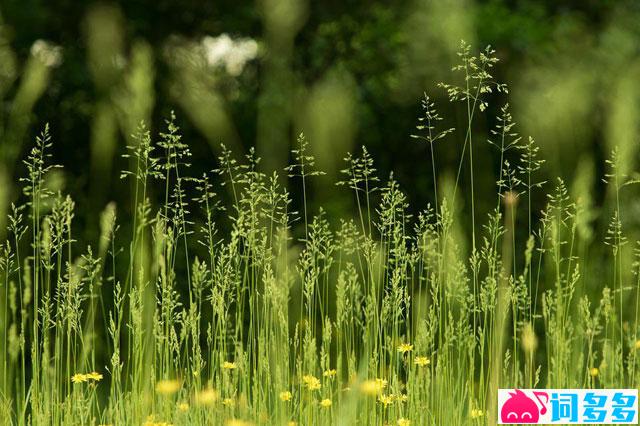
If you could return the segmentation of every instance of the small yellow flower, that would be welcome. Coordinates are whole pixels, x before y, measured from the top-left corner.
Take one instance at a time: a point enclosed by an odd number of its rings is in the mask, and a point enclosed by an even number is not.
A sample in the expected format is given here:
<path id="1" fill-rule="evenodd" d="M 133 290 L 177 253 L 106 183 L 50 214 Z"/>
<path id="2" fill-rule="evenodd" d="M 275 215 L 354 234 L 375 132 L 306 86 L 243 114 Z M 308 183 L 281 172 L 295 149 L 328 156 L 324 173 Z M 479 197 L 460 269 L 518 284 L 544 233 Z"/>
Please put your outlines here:
<path id="1" fill-rule="evenodd" d="M 323 376 L 326 377 L 332 377 L 336 376 L 337 372 L 335 369 L 332 369 L 324 371 Z"/>
<path id="2" fill-rule="evenodd" d="M 595 378 L 596 377 L 599 375 L 599 369 L 595 367 L 591 368 L 589 371 L 590 376 Z"/>
<path id="3" fill-rule="evenodd" d="M 297 426 L 297 423 L 294 421 L 289 421 L 287 424 L 287 426 Z"/>
<path id="4" fill-rule="evenodd" d="M 74 383 L 81 383 L 87 381 L 87 378 L 85 374 L 83 374 L 77 373 L 79 374 L 75 374 L 71 377 L 71 381 Z"/>
<path id="5" fill-rule="evenodd" d="M 229 370 L 233 370 L 237 368 L 237 366 L 235 362 L 233 362 L 225 361 L 222 366 L 223 368 L 224 369 Z"/>
<path id="6" fill-rule="evenodd" d="M 400 418 L 399 420 L 398 418 L 397 425 L 400 426 L 409 426 L 411 425 L 411 421 L 405 418 Z"/>
<path id="7" fill-rule="evenodd" d="M 413 345 L 406 343 L 402 343 L 397 347 L 398 352 L 403 354 L 409 352 L 413 350 Z"/>
<path id="8" fill-rule="evenodd" d="M 307 389 L 313 391 L 313 390 L 317 390 L 321 388 L 321 384 L 319 379 L 314 376 L 310 375 L 304 375 L 302 379 Z"/>
<path id="9" fill-rule="evenodd" d="M 333 402 L 329 399 L 323 399 L 320 403 L 321 407 L 326 408 L 327 408 L 331 407 L 332 403 Z"/>
<path id="10" fill-rule="evenodd" d="M 179 411 L 184 412 L 188 411 L 190 407 L 188 403 L 184 402 L 182 402 L 178 404 L 177 407 Z"/>
<path id="11" fill-rule="evenodd" d="M 103 375 L 94 371 L 95 372 L 88 373 L 85 375 L 87 379 L 97 381 L 99 381 L 103 379 Z"/>
<path id="12" fill-rule="evenodd" d="M 638 340 L 634 343 L 636 344 L 634 345 L 636 350 L 640 350 L 640 340 Z"/>
<path id="13" fill-rule="evenodd" d="M 146 420 L 143 424 L 143 426 L 173 426 L 173 424 L 172 423 L 155 421 L 155 416 L 153 415 L 149 415 Z"/>
<path id="14" fill-rule="evenodd" d="M 195 398 L 196 403 L 202 405 L 212 405 L 217 401 L 218 397 L 218 393 L 214 389 L 208 388 L 196 393 Z"/>
<path id="15" fill-rule="evenodd" d="M 378 399 L 381 404 L 385 407 L 386 407 L 394 402 L 394 398 L 393 394 L 389 395 L 380 395 Z"/>
<path id="16" fill-rule="evenodd" d="M 91 381 L 99 381 L 103 378 L 102 374 L 96 372 L 92 372 L 90 373 L 85 374 L 79 373 L 75 374 L 71 377 L 71 381 L 74 383 L 81 383 Z"/>
<path id="17" fill-rule="evenodd" d="M 416 358 L 415 356 L 414 363 L 415 365 L 421 367 L 425 367 L 429 365 L 430 365 L 431 362 L 429 358 L 425 356 L 417 356 Z"/>
<path id="18" fill-rule="evenodd" d="M 234 405 L 235 403 L 233 399 L 231 398 L 224 398 L 222 402 L 223 405 L 229 407 L 235 406 Z"/>
<path id="19" fill-rule="evenodd" d="M 399 394 L 401 395 L 397 396 L 397 400 L 402 403 L 409 401 L 408 400 L 408 395 L 406 394 Z"/>
<path id="20" fill-rule="evenodd" d="M 156 383 L 156 392 L 161 395 L 171 395 L 179 391 L 181 387 L 181 383 L 177 380 L 161 380 Z"/>
<path id="21" fill-rule="evenodd" d="M 292 393 L 289 391 L 282 391 L 284 392 L 280 392 L 279 396 L 280 400 L 284 402 L 288 402 L 291 401 L 292 397 Z"/>
<path id="22" fill-rule="evenodd" d="M 475 409 L 475 408 L 471 410 L 471 418 L 475 419 L 484 416 L 484 414 L 483 410 L 477 409 Z"/>
<path id="23" fill-rule="evenodd" d="M 252 424 L 248 422 L 243 420 L 232 418 L 233 419 L 229 419 L 225 422 L 225 426 L 249 426 Z"/>

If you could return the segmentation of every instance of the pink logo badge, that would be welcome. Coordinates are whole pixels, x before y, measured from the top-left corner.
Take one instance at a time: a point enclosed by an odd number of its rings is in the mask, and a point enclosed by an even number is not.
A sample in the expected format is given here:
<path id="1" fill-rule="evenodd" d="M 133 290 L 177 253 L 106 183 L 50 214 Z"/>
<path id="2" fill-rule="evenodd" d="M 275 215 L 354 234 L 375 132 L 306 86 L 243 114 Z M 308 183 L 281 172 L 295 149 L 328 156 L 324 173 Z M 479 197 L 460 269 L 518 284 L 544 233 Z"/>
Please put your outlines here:
<path id="1" fill-rule="evenodd" d="M 516 389 L 515 392 L 509 392 L 510 397 L 503 405 L 501 411 L 501 423 L 538 423 L 539 417 L 547 412 L 546 404 L 548 403 L 549 397 L 546 392 L 533 392 L 540 406 L 532 399 L 527 396 L 520 390 Z M 544 397 L 545 401 L 543 403 L 540 397 Z"/>

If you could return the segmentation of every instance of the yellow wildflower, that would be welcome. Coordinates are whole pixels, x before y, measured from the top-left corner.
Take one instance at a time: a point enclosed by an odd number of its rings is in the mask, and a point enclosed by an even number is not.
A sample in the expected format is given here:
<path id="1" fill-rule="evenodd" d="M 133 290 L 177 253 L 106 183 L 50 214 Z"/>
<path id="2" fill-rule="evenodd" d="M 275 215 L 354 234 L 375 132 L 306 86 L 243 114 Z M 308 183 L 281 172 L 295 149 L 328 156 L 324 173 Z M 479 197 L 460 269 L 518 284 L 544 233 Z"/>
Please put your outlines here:
<path id="1" fill-rule="evenodd" d="M 337 372 L 335 369 L 332 369 L 324 371 L 323 376 L 326 377 L 332 377 L 336 376 Z"/>
<path id="2" fill-rule="evenodd" d="M 390 395 L 380 395 L 378 399 L 380 403 L 381 403 L 386 407 L 394 402 L 394 395 L 392 394 Z"/>
<path id="3" fill-rule="evenodd" d="M 634 345 L 636 350 L 639 350 L 640 348 L 640 340 L 638 340 L 634 343 L 636 344 Z"/>
<path id="4" fill-rule="evenodd" d="M 149 415 L 146 420 L 143 424 L 143 426 L 173 426 L 173 424 L 172 423 L 164 422 L 159 422 L 155 421 L 155 416 L 153 415 Z"/>
<path id="5" fill-rule="evenodd" d="M 302 379 L 307 389 L 313 391 L 313 390 L 317 390 L 321 388 L 321 384 L 319 379 L 314 376 L 310 375 L 304 375 Z"/>
<path id="6" fill-rule="evenodd" d="M 398 352 L 403 354 L 409 352 L 413 350 L 413 345 L 406 343 L 402 343 L 397 347 Z"/>
<path id="7" fill-rule="evenodd" d="M 595 367 L 594 367 L 589 370 L 589 375 L 590 373 L 591 377 L 597 377 L 599 373 L 599 369 Z"/>
<path id="8" fill-rule="evenodd" d="M 484 414 L 483 410 L 474 408 L 474 409 L 471 410 L 471 418 L 475 419 L 484 416 Z"/>
<path id="9" fill-rule="evenodd" d="M 292 393 L 289 391 L 282 391 L 284 392 L 280 392 L 279 397 L 281 401 L 286 402 L 290 401 L 292 398 Z"/>
<path id="10" fill-rule="evenodd" d="M 211 405 L 217 401 L 218 397 L 218 393 L 214 389 L 208 388 L 196 393 L 195 400 L 197 404 L 206 405 Z"/>
<path id="11" fill-rule="evenodd" d="M 228 407 L 232 407 L 235 403 L 233 399 L 231 398 L 224 398 L 222 402 L 223 405 Z"/>
<path id="12" fill-rule="evenodd" d="M 75 374 L 71 377 L 71 381 L 74 383 L 81 383 L 91 381 L 91 380 L 95 381 L 99 381 L 103 378 L 102 374 L 96 372 L 92 372 L 90 373 L 85 374 L 79 373 Z"/>
<path id="13" fill-rule="evenodd" d="M 425 356 L 418 356 L 414 359 L 414 363 L 416 366 L 423 367 L 430 365 L 431 362 L 429 358 Z"/>
<path id="14" fill-rule="evenodd" d="M 232 418 L 230 419 L 229 419 L 225 422 L 225 426 L 250 426 L 251 424 L 252 423 L 243 420 Z"/>
<path id="15" fill-rule="evenodd" d="M 237 368 L 237 366 L 235 362 L 233 362 L 225 361 L 222 366 L 223 368 L 224 369 L 229 370 L 233 370 Z"/>
<path id="16" fill-rule="evenodd" d="M 103 375 L 94 371 L 95 372 L 87 373 L 86 375 L 87 379 L 97 381 L 99 381 L 103 379 Z"/>
<path id="17" fill-rule="evenodd" d="M 294 421 L 289 421 L 287 424 L 287 426 L 297 426 L 297 423 Z"/>
<path id="18" fill-rule="evenodd" d="M 400 418 L 399 420 L 398 418 L 397 425 L 400 426 L 409 426 L 411 425 L 411 421 L 405 418 Z"/>
<path id="19" fill-rule="evenodd" d="M 181 384 L 178 380 L 161 380 L 156 383 L 156 389 L 155 387 L 157 393 L 163 395 L 172 395 L 180 390 Z"/>
<path id="20" fill-rule="evenodd" d="M 398 401 L 403 403 L 408 401 L 408 395 L 406 394 L 400 394 L 397 398 Z"/>
<path id="21" fill-rule="evenodd" d="M 188 411 L 190 407 L 188 403 L 184 402 L 182 402 L 178 404 L 177 407 L 179 411 L 184 412 Z"/>
<path id="22" fill-rule="evenodd" d="M 87 378 L 85 374 L 83 374 L 77 373 L 79 374 L 75 374 L 71 377 L 71 381 L 74 383 L 81 383 L 87 381 Z"/>
<path id="23" fill-rule="evenodd" d="M 325 408 L 329 408 L 332 404 L 332 401 L 329 399 L 323 399 L 320 403 L 321 407 Z"/>

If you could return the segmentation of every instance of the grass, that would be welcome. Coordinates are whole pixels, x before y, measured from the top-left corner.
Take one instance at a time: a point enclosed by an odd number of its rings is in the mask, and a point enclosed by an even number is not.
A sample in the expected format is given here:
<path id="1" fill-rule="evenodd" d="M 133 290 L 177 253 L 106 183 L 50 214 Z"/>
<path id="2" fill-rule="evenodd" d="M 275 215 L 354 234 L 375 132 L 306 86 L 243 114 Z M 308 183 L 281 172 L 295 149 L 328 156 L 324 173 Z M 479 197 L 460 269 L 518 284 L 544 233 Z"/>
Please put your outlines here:
<path id="1" fill-rule="evenodd" d="M 426 144 L 424 165 L 434 180 L 434 202 L 413 218 L 408 212 L 407 198 L 393 177 L 381 181 L 368 150 L 346 155 L 341 186 L 352 194 L 356 208 L 354 217 L 335 218 L 308 208 L 308 185 L 319 174 L 303 134 L 292 152 L 293 164 L 283 171 L 302 198 L 293 201 L 281 175 L 264 173 L 253 150 L 241 161 L 224 148 L 216 171 L 199 177 L 188 176 L 190 151 L 171 115 L 157 143 L 142 124 L 125 156 L 130 167 L 121 176 L 131 182 L 131 206 L 107 205 L 99 219 L 100 237 L 93 247 L 79 247 L 75 241 L 74 202 L 69 196 L 47 190 L 46 177 L 56 166 L 49 163 L 50 137 L 46 126 L 26 160 L 22 204 L 12 206 L 0 257 L 0 385 L 0 423 L 8 425 L 186 425 L 199 424 L 475 425 L 496 423 L 496 388 L 515 387 L 583 388 L 588 387 L 638 387 L 638 323 L 640 251 L 629 244 L 622 217 L 625 188 L 636 182 L 617 167 L 620 160 L 614 151 L 605 178 L 612 212 L 600 240 L 587 173 L 578 176 L 573 199 L 564 181 L 542 182 L 542 162 L 534 139 L 519 137 L 507 105 L 500 109 L 490 141 L 500 158 L 495 193 L 474 192 L 474 146 L 481 142 L 473 133 L 475 118 L 487 110 L 489 94 L 508 90 L 489 73 L 497 60 L 490 48 L 476 55 L 463 43 L 457 71 L 464 85 L 442 84 L 452 102 L 463 102 L 467 115 L 462 127 L 464 144 L 456 179 L 438 181 L 436 146 L 458 130 L 443 128 L 435 103 L 426 96 L 415 137 Z M 475 210 L 475 198 L 495 199 L 495 210 L 481 221 Z M 464 211 L 458 189 L 468 167 L 470 215 Z M 589 276 L 589 263 L 601 261 L 606 272 L 596 280 Z M 546 192 L 549 201 L 542 207 L 531 201 Z M 526 223 L 526 235 L 518 235 L 517 222 Z M 227 207 L 215 190 L 230 194 Z M 151 202 L 159 193 L 164 200 L 160 205 Z"/>

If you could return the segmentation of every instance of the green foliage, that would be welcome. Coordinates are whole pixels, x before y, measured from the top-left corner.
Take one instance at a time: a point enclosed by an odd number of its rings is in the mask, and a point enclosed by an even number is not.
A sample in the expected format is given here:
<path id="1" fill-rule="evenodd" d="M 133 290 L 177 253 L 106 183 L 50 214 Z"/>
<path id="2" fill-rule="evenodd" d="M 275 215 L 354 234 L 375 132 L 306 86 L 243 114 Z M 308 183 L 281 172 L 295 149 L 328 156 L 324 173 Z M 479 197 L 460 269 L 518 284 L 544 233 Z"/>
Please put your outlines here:
<path id="1" fill-rule="evenodd" d="M 546 190 L 538 175 L 544 165 L 533 138 L 520 138 L 507 106 L 502 107 L 489 144 L 499 150 L 496 191 L 467 195 L 490 199 L 495 208 L 476 230 L 474 216 L 469 237 L 459 227 L 464 213 L 455 194 L 465 177 L 459 173 L 452 189 L 436 195 L 437 207 L 427 206 L 415 216 L 410 213 L 408 197 L 392 174 L 383 181 L 368 150 L 347 154 L 341 183 L 355 200 L 355 217 L 334 217 L 308 206 L 307 178 L 321 176 L 303 134 L 291 154 L 294 163 L 284 169 L 292 185 L 301 187 L 304 223 L 302 236 L 293 226 L 299 216 L 277 170 L 267 176 L 254 149 L 240 161 L 223 145 L 217 169 L 194 178 L 189 176 L 191 153 L 172 112 L 157 143 L 142 123 L 123 156 L 129 167 L 120 175 L 130 183 L 130 207 L 108 203 L 96 221 L 101 232 L 94 246 L 82 247 L 76 240 L 75 201 L 46 187 L 46 177 L 56 169 L 48 162 L 52 144 L 46 126 L 27 159 L 22 204 L 10 207 L 6 239 L 0 247 L 0 338 L 6 350 L 0 355 L 0 418 L 9 425 L 92 424 L 190 425 L 195 424 L 361 424 L 382 425 L 495 424 L 496 389 L 508 387 L 638 387 L 639 252 L 624 217 L 625 193 L 635 180 L 618 171 L 615 150 L 606 177 L 613 213 L 600 221 L 606 232 L 596 233 L 589 201 L 574 200 L 564 180 L 558 177 L 545 205 L 532 203 L 532 193 Z M 463 44 L 460 57 L 466 85 L 444 84 L 452 100 L 469 104 L 461 138 L 471 154 L 474 116 L 491 111 L 484 93 L 505 86 L 493 82 L 485 68 L 497 62 L 490 49 L 476 56 Z M 416 138 L 428 144 L 434 181 L 438 178 L 434 142 L 455 143 L 455 129 L 440 130 L 434 103 L 425 95 Z M 594 278 L 587 268 L 597 257 L 609 273 Z M 463 150 L 459 165 L 469 165 L 473 180 L 473 157 Z M 227 208 L 217 188 L 229 195 L 233 208 Z M 578 192 L 588 198 L 590 185 L 582 183 Z M 164 194 L 159 204 L 152 201 L 153 192 Z M 526 233 L 515 226 L 527 217 Z"/>

